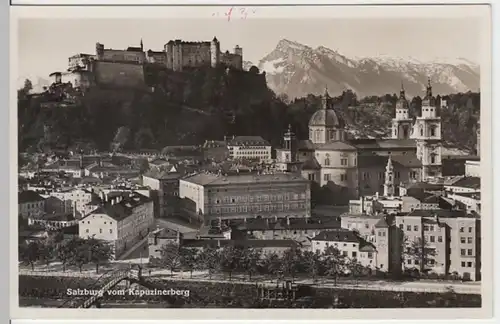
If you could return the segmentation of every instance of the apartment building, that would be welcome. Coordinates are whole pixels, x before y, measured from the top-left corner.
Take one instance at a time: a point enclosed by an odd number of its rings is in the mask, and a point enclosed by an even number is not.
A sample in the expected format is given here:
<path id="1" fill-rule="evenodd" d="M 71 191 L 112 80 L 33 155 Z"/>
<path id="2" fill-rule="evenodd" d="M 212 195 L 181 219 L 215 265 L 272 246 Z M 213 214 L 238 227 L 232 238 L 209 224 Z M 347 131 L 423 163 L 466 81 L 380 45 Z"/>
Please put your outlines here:
<path id="1" fill-rule="evenodd" d="M 439 274 L 457 274 L 468 280 L 480 280 L 480 218 L 478 213 L 469 213 L 464 210 L 449 210 L 438 209 L 434 210 L 415 210 L 407 215 L 396 215 L 396 225 L 400 232 L 406 252 L 418 246 L 421 250 L 420 254 L 407 255 L 403 252 L 404 260 L 402 266 L 406 268 L 414 268 L 420 271 L 423 267 L 425 272 L 433 272 Z M 423 260 L 427 264 L 420 265 Z"/>
<path id="2" fill-rule="evenodd" d="M 115 257 L 119 256 L 135 243 L 148 235 L 150 229 L 154 222 L 153 200 L 137 193 L 134 193 L 127 197 L 118 196 L 112 199 L 80 220 L 79 225 L 79 236 L 84 238 L 91 237 L 107 241 L 111 244 Z"/>
<path id="3" fill-rule="evenodd" d="M 267 161 L 271 160 L 271 156 L 272 148 L 269 142 L 268 142 L 259 136 L 238 136 L 233 138 L 227 142 L 227 146 L 229 150 L 229 157 L 233 159 L 254 159 L 263 161 Z"/>

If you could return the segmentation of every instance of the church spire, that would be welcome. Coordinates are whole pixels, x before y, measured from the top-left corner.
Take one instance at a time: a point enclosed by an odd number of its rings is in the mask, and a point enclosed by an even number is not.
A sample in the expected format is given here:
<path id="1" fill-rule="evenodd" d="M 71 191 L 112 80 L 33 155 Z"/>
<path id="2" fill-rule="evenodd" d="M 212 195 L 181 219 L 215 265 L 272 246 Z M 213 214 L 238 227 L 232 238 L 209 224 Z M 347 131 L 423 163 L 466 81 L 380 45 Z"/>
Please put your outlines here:
<path id="1" fill-rule="evenodd" d="M 405 91 L 403 81 L 401 81 L 401 85 L 400 96 L 401 99 L 405 99 Z"/>
<path id="2" fill-rule="evenodd" d="M 431 98 L 432 96 L 432 87 L 430 77 L 428 79 L 427 89 L 427 93 L 426 94 L 428 98 Z"/>
<path id="3" fill-rule="evenodd" d="M 329 87 L 325 86 L 325 91 L 322 100 L 322 106 L 321 108 L 325 110 L 328 109 L 329 109 L 330 99 L 330 97 L 328 92 L 328 88 Z"/>
<path id="4" fill-rule="evenodd" d="M 140 44 L 141 50 L 143 50 L 143 41 L 141 37 Z"/>
<path id="5" fill-rule="evenodd" d="M 393 170 L 392 159 L 390 155 L 386 166 L 385 176 L 384 189 L 384 196 L 389 197 L 394 195 L 395 190 L 394 189 L 394 185 Z"/>

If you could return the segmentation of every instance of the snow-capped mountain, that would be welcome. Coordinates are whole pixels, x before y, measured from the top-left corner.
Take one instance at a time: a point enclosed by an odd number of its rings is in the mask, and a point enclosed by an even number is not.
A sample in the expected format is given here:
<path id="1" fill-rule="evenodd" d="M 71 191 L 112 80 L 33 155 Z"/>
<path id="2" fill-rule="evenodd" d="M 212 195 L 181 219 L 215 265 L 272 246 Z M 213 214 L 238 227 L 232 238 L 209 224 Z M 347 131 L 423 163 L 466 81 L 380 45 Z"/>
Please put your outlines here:
<path id="1" fill-rule="evenodd" d="M 403 82 L 408 97 L 424 94 L 428 78 L 431 79 L 434 94 L 445 94 L 470 91 L 478 91 L 480 83 L 479 70 L 479 65 L 462 58 L 455 59 L 437 58 L 431 62 L 423 62 L 413 58 L 395 58 L 387 56 L 356 58 L 350 58 L 324 46 L 314 48 L 292 41 L 284 39 L 279 41 L 275 49 L 259 61 L 257 65 L 261 71 L 265 71 L 269 87 L 279 94 L 285 93 L 291 98 L 304 96 L 310 93 L 315 94 L 323 93 L 326 85 L 332 95 L 338 95 L 348 88 L 356 92 L 360 97 L 372 95 L 380 95 L 398 93 Z M 247 66 L 251 66 L 251 62 L 245 62 Z"/>

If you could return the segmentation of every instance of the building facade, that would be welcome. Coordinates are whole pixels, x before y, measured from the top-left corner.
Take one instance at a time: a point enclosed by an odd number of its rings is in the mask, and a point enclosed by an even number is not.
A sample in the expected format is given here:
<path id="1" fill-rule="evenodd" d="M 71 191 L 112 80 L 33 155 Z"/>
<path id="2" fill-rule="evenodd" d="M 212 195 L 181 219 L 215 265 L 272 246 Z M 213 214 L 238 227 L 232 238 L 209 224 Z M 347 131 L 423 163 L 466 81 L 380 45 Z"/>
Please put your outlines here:
<path id="1" fill-rule="evenodd" d="M 128 197 L 123 197 L 119 196 L 105 204 L 83 218 L 79 222 L 79 237 L 86 238 L 92 237 L 109 242 L 111 245 L 115 258 L 119 256 L 125 252 L 137 242 L 147 236 L 154 222 L 154 216 L 153 201 L 147 197 L 138 194 L 134 194 Z"/>
<path id="2" fill-rule="evenodd" d="M 33 191 L 23 191 L 18 194 L 18 211 L 19 215 L 25 219 L 32 218 L 38 218 L 45 213 L 45 199 L 37 193 Z"/>
<path id="3" fill-rule="evenodd" d="M 260 136 L 238 136 L 234 137 L 227 142 L 227 146 L 229 151 L 229 157 L 232 159 L 243 159 L 252 160 L 269 161 L 271 160 L 272 148 L 270 144 Z"/>
<path id="4" fill-rule="evenodd" d="M 293 174 L 278 173 L 272 174 L 252 174 L 230 175 L 226 176 L 207 173 L 199 173 L 180 180 L 179 194 L 182 201 L 184 212 L 190 217 L 207 223 L 212 221 L 219 222 L 238 219 L 242 220 L 256 218 L 299 218 L 310 217 L 310 183 L 301 177 Z"/>

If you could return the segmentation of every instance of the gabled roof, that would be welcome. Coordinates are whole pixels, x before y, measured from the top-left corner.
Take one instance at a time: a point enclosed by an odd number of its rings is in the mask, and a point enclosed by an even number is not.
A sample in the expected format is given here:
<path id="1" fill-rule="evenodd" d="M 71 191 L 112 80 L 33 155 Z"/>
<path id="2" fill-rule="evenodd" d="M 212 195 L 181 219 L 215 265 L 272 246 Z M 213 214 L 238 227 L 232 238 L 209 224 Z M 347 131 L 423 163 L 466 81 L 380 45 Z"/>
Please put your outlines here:
<path id="1" fill-rule="evenodd" d="M 132 215 L 134 209 L 139 206 L 148 202 L 152 201 L 151 199 L 138 193 L 134 192 L 128 197 L 124 197 L 120 202 L 113 204 L 109 202 L 103 205 L 92 212 L 88 215 L 83 218 L 84 219 L 92 215 L 97 214 L 105 214 L 117 221 L 122 220 Z"/>
<path id="2" fill-rule="evenodd" d="M 381 217 L 379 221 L 375 224 L 375 228 L 387 228 L 389 227 L 385 219 L 385 217 Z"/>
<path id="3" fill-rule="evenodd" d="M 315 157 L 314 156 L 310 158 L 303 163 L 302 168 L 304 170 L 320 170 L 321 168 L 321 166 Z"/>
<path id="4" fill-rule="evenodd" d="M 409 153 L 411 154 L 399 155 L 391 155 L 392 164 L 396 168 L 417 168 L 422 166 L 421 161 L 417 158 L 415 154 Z M 360 168 L 385 167 L 387 164 L 388 156 L 376 155 L 358 155 L 358 167 Z"/>
<path id="5" fill-rule="evenodd" d="M 360 238 L 352 231 L 344 229 L 331 229 L 333 230 L 323 231 L 321 232 L 312 239 L 314 241 L 319 241 L 340 242 L 347 242 L 358 243 L 360 242 Z"/>
<path id="6" fill-rule="evenodd" d="M 481 188 L 480 183 L 481 182 L 479 177 L 465 177 L 457 181 L 450 185 L 450 186 L 457 187 L 461 187 L 473 189 L 479 189 Z"/>
<path id="7" fill-rule="evenodd" d="M 44 200 L 44 198 L 40 196 L 37 192 L 29 190 L 25 191 L 23 191 L 18 194 L 18 204 L 33 202 L 42 201 Z"/>

